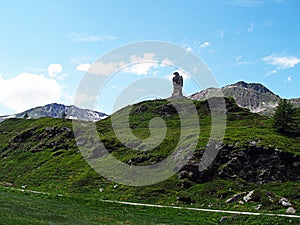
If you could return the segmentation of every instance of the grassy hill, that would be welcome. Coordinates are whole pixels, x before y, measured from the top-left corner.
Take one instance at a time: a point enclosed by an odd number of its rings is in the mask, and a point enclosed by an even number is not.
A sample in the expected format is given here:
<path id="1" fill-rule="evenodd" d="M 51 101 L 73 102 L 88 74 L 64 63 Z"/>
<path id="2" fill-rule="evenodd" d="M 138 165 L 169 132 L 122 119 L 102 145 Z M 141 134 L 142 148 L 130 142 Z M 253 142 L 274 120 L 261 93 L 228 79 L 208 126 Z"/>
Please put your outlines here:
<path id="1" fill-rule="evenodd" d="M 261 204 L 260 212 L 270 212 L 285 213 L 286 209 L 278 204 L 278 200 L 282 197 L 288 198 L 296 209 L 300 210 L 300 197 L 299 166 L 297 162 L 300 155 L 300 139 L 296 137 L 288 137 L 276 133 L 272 127 L 272 119 L 251 112 L 237 106 L 233 99 L 229 98 L 226 100 L 227 114 L 227 126 L 222 148 L 214 164 L 200 175 L 193 167 L 198 165 L 210 135 L 211 127 L 210 109 L 207 101 L 194 101 L 199 117 L 201 128 L 199 140 L 193 157 L 181 171 L 164 181 L 153 185 L 140 187 L 134 187 L 117 184 L 104 178 L 93 170 L 86 162 L 82 156 L 76 144 L 72 130 L 72 121 L 68 120 L 50 118 L 30 119 L 8 119 L 0 124 L 0 181 L 2 185 L 33 190 L 50 192 L 54 194 L 91 199 L 107 199 L 171 205 L 186 205 L 195 207 L 231 209 L 254 211 L 257 206 Z M 131 149 L 123 145 L 116 136 L 111 125 L 111 116 L 96 123 L 97 130 L 102 141 L 107 149 L 118 159 L 126 163 L 130 162 L 134 165 L 150 165 L 161 161 L 170 155 L 177 143 L 180 132 L 180 119 L 175 109 L 168 104 L 167 100 L 155 100 L 140 103 L 133 106 L 130 112 L 130 126 L 134 134 L 139 138 L 145 138 L 149 136 L 149 121 L 153 118 L 158 116 L 165 120 L 167 127 L 166 136 L 162 143 L 150 151 L 145 152 Z M 252 190 L 258 190 L 260 195 L 259 199 L 243 204 L 236 202 L 226 204 L 225 200 L 239 192 L 248 192 Z M 142 147 L 137 142 L 135 148 Z M 273 196 L 271 201 L 269 195 Z"/>

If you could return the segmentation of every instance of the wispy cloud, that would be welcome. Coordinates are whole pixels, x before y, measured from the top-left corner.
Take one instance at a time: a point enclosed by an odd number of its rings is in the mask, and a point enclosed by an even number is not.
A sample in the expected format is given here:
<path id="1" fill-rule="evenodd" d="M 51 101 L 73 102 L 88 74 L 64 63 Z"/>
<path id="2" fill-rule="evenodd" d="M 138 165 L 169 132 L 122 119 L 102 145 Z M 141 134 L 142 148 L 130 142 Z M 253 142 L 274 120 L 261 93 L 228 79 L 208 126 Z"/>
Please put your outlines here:
<path id="1" fill-rule="evenodd" d="M 220 31 L 219 34 L 220 38 L 224 38 L 225 32 L 226 31 Z"/>
<path id="2" fill-rule="evenodd" d="M 281 3 L 287 0 L 268 0 L 270 1 L 262 0 L 227 0 L 227 2 L 225 3 L 238 6 L 243 7 L 256 7 L 261 5 L 266 2 L 277 3 Z"/>
<path id="3" fill-rule="evenodd" d="M 207 41 L 205 42 L 201 44 L 200 44 L 199 48 L 204 48 L 212 46 L 211 45 L 211 43 Z"/>
<path id="4" fill-rule="evenodd" d="M 266 63 L 277 67 L 280 69 L 286 69 L 295 67 L 296 65 L 300 63 L 300 58 L 293 56 L 282 56 L 282 57 L 272 54 L 272 55 L 264 57 L 262 60 Z"/>
<path id="5" fill-rule="evenodd" d="M 250 61 L 245 61 L 241 59 L 244 58 L 240 55 L 241 56 L 237 56 L 235 60 L 236 61 L 236 65 L 249 65 L 254 63 Z"/>
<path id="6" fill-rule="evenodd" d="M 236 57 L 236 61 L 239 62 L 241 60 L 242 56 L 241 55 Z"/>
<path id="7" fill-rule="evenodd" d="M 271 65 L 275 67 L 275 68 L 270 71 L 265 75 L 268 76 L 269 76 L 276 73 L 280 70 L 289 69 L 289 68 L 293 68 L 298 64 L 300 63 L 300 58 L 293 56 L 277 56 L 274 54 L 272 54 L 263 58 L 262 59 L 265 63 Z"/>
<path id="8" fill-rule="evenodd" d="M 226 3 L 233 5 L 235 5 L 243 7 L 253 7 L 261 5 L 263 2 L 263 0 L 230 0 Z"/>
<path id="9" fill-rule="evenodd" d="M 115 36 L 107 35 L 93 35 L 86 33 L 71 33 L 67 36 L 71 39 L 75 41 L 84 42 L 95 42 L 108 41 L 115 40 L 116 38 Z"/>

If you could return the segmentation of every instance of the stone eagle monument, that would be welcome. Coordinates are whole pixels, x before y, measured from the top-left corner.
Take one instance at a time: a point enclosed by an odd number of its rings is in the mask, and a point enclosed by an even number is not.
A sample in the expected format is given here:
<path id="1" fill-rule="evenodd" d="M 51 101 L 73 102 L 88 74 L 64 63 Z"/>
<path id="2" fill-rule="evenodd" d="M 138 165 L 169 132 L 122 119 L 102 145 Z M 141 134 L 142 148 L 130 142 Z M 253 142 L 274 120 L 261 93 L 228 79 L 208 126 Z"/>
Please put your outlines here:
<path id="1" fill-rule="evenodd" d="M 180 76 L 178 72 L 174 72 L 173 75 L 174 75 L 173 80 L 173 90 L 172 97 L 181 97 L 183 96 L 182 93 L 183 80 L 182 76 Z"/>

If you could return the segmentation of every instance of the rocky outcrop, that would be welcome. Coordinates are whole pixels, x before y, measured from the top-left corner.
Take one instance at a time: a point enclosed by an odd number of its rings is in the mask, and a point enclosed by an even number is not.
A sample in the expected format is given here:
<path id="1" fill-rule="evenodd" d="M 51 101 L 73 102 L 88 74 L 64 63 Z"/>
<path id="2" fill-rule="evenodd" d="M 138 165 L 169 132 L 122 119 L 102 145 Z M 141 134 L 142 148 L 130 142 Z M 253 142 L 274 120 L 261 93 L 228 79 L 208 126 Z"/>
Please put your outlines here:
<path id="1" fill-rule="evenodd" d="M 224 87 L 220 88 L 210 88 L 196 93 L 190 96 L 191 99 L 196 100 L 204 100 L 220 94 L 224 95 L 224 97 L 233 97 L 239 106 L 248 109 L 252 112 L 259 113 L 265 115 L 270 115 L 273 113 L 276 106 L 280 99 L 280 97 L 261 84 L 257 83 L 248 83 L 241 81 L 234 84 L 228 85 Z"/>
<path id="2" fill-rule="evenodd" d="M 21 149 L 24 151 L 30 151 L 33 153 L 39 152 L 50 148 L 53 153 L 59 150 L 68 150 L 71 144 L 73 143 L 68 140 L 74 140 L 74 135 L 72 129 L 68 127 L 64 126 L 58 127 L 60 126 L 50 126 L 52 127 L 47 127 L 43 130 L 38 130 L 36 127 L 25 130 L 14 137 L 10 140 L 9 140 L 7 144 L 4 148 L 0 150 L 0 153 L 9 150 L 14 150 Z M 7 156 L 6 152 L 3 156 Z M 36 143 L 35 140 L 39 140 Z M 10 153 L 13 154 L 18 154 L 16 153 Z"/>
<path id="3" fill-rule="evenodd" d="M 199 170 L 200 161 L 202 156 L 202 152 L 197 152 L 180 171 L 178 174 L 178 178 L 182 180 L 188 180 L 197 183 L 203 183 L 211 180 L 217 177 L 230 180 L 242 180 L 255 183 L 268 183 L 274 181 L 280 182 L 289 181 L 300 181 L 300 156 L 292 153 L 278 150 L 271 146 L 266 147 L 258 146 L 257 147 L 256 142 L 251 142 L 249 145 L 239 148 L 233 146 L 227 145 L 222 146 L 217 156 L 209 168 L 203 171 Z"/>

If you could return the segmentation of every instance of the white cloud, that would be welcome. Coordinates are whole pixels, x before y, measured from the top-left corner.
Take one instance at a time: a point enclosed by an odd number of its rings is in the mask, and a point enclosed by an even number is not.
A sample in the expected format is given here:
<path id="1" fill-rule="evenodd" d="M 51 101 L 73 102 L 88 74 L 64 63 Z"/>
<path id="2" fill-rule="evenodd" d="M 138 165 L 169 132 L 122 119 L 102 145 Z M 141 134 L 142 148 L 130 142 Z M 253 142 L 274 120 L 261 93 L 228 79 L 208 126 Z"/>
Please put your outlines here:
<path id="1" fill-rule="evenodd" d="M 124 62 L 120 62 L 116 63 L 115 62 L 105 63 L 101 61 L 96 61 L 98 62 L 93 63 L 88 70 L 89 73 L 98 75 L 107 76 L 108 76 L 115 72 L 120 68 L 126 64 Z"/>
<path id="2" fill-rule="evenodd" d="M 96 62 L 92 64 L 90 63 L 86 63 L 80 64 L 75 68 L 79 71 L 87 71 L 92 74 L 107 76 L 111 74 L 120 70 L 124 72 L 133 74 L 138 75 L 146 75 L 150 73 L 154 73 L 156 72 L 151 70 L 158 67 L 164 67 L 173 65 L 173 63 L 170 59 L 166 58 L 161 62 L 159 62 L 154 59 L 155 57 L 155 53 L 146 53 L 141 56 L 133 55 L 131 55 L 129 61 L 125 63 L 124 61 L 114 62 L 105 63 L 101 61 Z"/>
<path id="3" fill-rule="evenodd" d="M 125 68 L 124 71 L 127 72 L 132 73 L 138 75 L 147 75 L 151 69 L 157 67 L 157 63 L 155 62 L 142 62 L 138 63 L 131 65 L 130 66 Z"/>
<path id="4" fill-rule="evenodd" d="M 296 65 L 300 63 L 300 58 L 292 56 L 277 56 L 273 54 L 272 55 L 264 57 L 262 60 L 266 63 L 277 67 L 277 69 L 286 69 L 295 67 Z"/>
<path id="5" fill-rule="evenodd" d="M 62 94 L 62 90 L 61 86 L 57 82 L 57 81 L 51 78 L 47 78 L 42 75 L 27 73 L 24 72 L 11 79 L 3 79 L 0 75 L 0 103 L 7 108 L 14 110 L 16 112 L 20 112 L 26 110 L 30 108 L 47 104 L 54 102 L 58 102 Z"/>
<path id="6" fill-rule="evenodd" d="M 60 64 L 49 64 L 47 71 L 48 69 L 48 75 L 52 78 L 56 77 L 56 76 L 62 72 L 62 65 Z"/>
<path id="7" fill-rule="evenodd" d="M 171 66 L 174 64 L 170 59 L 166 58 L 160 63 L 161 68 L 162 67 Z"/>
<path id="8" fill-rule="evenodd" d="M 86 72 L 90 69 L 91 65 L 90 63 L 81 63 L 83 64 L 79 64 L 76 68 L 76 70 Z"/>
<path id="9" fill-rule="evenodd" d="M 292 80 L 292 76 L 289 76 L 287 79 L 288 82 L 291 82 Z"/>
<path id="10" fill-rule="evenodd" d="M 211 43 L 207 41 L 203 43 L 198 47 L 200 48 L 204 48 L 212 46 L 211 45 Z"/>
<path id="11" fill-rule="evenodd" d="M 248 32 L 253 32 L 254 28 L 254 24 L 253 21 L 250 25 L 249 29 L 248 27 Z"/>
<path id="12" fill-rule="evenodd" d="M 142 57 L 134 55 L 131 55 L 130 60 L 131 65 L 123 69 L 124 72 L 132 73 L 138 75 L 147 75 L 150 71 L 152 69 L 157 67 L 158 66 L 156 61 L 154 60 L 155 54 L 156 53 L 145 53 Z"/>
<path id="13" fill-rule="evenodd" d="M 116 37 L 109 35 L 93 35 L 85 33 L 71 33 L 67 36 L 70 38 L 76 41 L 83 42 L 97 42 L 106 41 L 115 40 L 116 38 Z"/>

